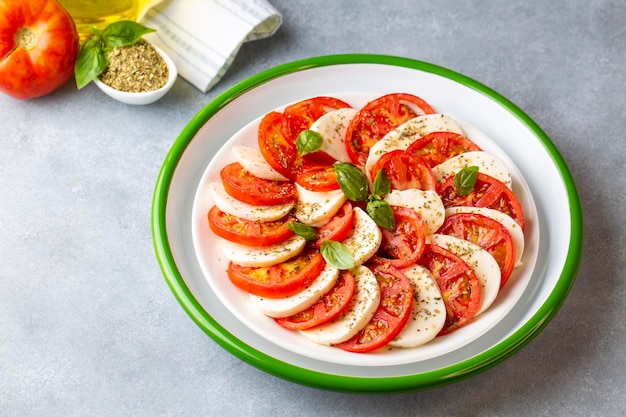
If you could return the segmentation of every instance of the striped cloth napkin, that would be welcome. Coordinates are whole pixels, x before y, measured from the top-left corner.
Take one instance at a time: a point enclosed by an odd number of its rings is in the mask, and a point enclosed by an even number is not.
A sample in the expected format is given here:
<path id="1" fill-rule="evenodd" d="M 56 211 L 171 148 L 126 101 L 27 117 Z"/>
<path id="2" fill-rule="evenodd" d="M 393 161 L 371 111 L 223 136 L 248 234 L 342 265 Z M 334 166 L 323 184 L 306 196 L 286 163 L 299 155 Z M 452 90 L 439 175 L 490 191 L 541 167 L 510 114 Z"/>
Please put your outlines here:
<path id="1" fill-rule="evenodd" d="M 143 11 L 139 18 L 140 23 L 157 31 L 146 36 L 147 40 L 164 50 L 176 64 L 180 75 L 201 91 L 207 92 L 218 82 L 228 69 L 243 43 L 273 35 L 282 23 L 282 15 L 265 0 L 167 0 L 154 2 L 153 6 Z"/>

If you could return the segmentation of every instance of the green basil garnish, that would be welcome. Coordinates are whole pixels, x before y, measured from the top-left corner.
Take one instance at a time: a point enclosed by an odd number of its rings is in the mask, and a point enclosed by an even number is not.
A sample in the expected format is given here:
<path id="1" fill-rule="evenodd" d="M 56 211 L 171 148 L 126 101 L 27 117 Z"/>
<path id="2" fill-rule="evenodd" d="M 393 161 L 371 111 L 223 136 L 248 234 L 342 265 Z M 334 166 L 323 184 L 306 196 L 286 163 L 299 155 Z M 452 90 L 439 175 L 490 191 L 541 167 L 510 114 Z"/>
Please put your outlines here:
<path id="1" fill-rule="evenodd" d="M 354 164 L 346 162 L 339 162 L 334 165 L 334 170 L 341 189 L 348 199 L 354 201 L 366 201 L 368 194 L 368 182 L 366 174 Z"/>
<path id="2" fill-rule="evenodd" d="M 385 201 L 378 197 L 374 197 L 369 199 L 366 208 L 368 214 L 375 222 L 379 226 L 392 231 L 395 230 L 396 227 L 394 215 L 390 205 Z"/>
<path id="3" fill-rule="evenodd" d="M 318 239 L 318 234 L 314 228 L 305 224 L 293 221 L 293 222 L 288 223 L 287 227 L 291 230 L 297 235 L 303 237 L 307 241 L 312 241 Z"/>
<path id="4" fill-rule="evenodd" d="M 351 252 L 347 248 L 347 247 L 339 242 L 331 240 L 324 240 L 320 247 L 320 251 L 325 260 L 330 264 L 336 268 L 343 270 L 351 269 L 355 266 L 355 262 Z"/>
<path id="5" fill-rule="evenodd" d="M 296 139 L 296 143 L 297 151 L 300 156 L 319 151 L 321 149 L 323 142 L 323 137 L 317 132 L 310 130 L 304 130 L 300 132 Z"/>
<path id="6" fill-rule="evenodd" d="M 457 172 L 454 178 L 454 190 L 457 195 L 461 196 L 465 196 L 472 192 L 474 188 L 475 184 L 477 180 L 477 176 L 479 168 L 478 166 L 469 166 L 462 169 Z"/>
<path id="7" fill-rule="evenodd" d="M 372 194 L 382 197 L 390 193 L 390 182 L 387 176 L 385 169 L 380 169 L 377 173 L 376 177 L 374 180 L 372 187 Z"/>

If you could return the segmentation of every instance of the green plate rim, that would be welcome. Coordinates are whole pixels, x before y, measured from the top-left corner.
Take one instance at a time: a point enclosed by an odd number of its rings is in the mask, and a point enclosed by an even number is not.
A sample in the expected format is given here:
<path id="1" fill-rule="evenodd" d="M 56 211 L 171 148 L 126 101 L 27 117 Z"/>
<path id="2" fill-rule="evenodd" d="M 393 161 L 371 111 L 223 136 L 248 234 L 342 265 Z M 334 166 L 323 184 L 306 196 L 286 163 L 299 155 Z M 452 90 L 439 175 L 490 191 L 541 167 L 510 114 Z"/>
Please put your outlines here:
<path id="1" fill-rule="evenodd" d="M 582 212 L 578 193 L 572 176 L 563 158 L 553 143 L 537 124 L 517 106 L 492 89 L 464 75 L 437 65 L 413 59 L 387 55 L 367 54 L 340 54 L 315 57 L 295 61 L 274 67 L 252 76 L 228 89 L 205 106 L 185 127 L 172 146 L 165 159 L 156 183 L 152 204 L 152 235 L 156 256 L 167 284 L 185 311 L 201 329 L 223 348 L 240 359 L 257 368 L 286 380 L 308 386 L 334 391 L 372 393 L 399 392 L 433 388 L 462 380 L 489 369 L 512 355 L 532 340 L 553 318 L 564 302 L 575 280 L 582 256 L 583 228 Z M 185 150 L 196 134 L 205 123 L 233 100 L 258 86 L 276 78 L 292 73 L 312 68 L 343 64 L 380 64 L 410 68 L 435 74 L 450 79 L 490 97 L 511 112 L 535 134 L 550 155 L 560 173 L 567 192 L 570 214 L 571 237 L 566 261 L 561 274 L 552 292 L 534 315 L 516 331 L 504 340 L 478 355 L 450 366 L 415 375 L 368 378 L 329 374 L 302 368 L 274 358 L 249 346 L 232 335 L 215 321 L 202 307 L 192 294 L 179 271 L 172 254 L 166 230 L 167 197 L 174 173 Z"/>

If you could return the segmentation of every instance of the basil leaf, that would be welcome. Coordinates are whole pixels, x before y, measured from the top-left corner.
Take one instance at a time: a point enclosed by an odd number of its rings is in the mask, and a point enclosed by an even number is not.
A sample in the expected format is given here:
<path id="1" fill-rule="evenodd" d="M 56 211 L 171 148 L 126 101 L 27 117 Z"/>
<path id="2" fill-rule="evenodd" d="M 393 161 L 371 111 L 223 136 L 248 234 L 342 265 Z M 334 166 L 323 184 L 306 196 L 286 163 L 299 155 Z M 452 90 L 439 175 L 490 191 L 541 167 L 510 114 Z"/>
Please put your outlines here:
<path id="1" fill-rule="evenodd" d="M 314 131 L 310 130 L 304 130 L 300 132 L 296 139 L 296 145 L 298 153 L 301 156 L 311 153 L 319 151 L 321 149 L 323 142 L 323 137 L 318 133 Z"/>
<path id="2" fill-rule="evenodd" d="M 454 192 L 460 196 L 465 196 L 472 192 L 474 188 L 475 184 L 477 180 L 477 176 L 479 168 L 478 166 L 469 166 L 462 169 L 457 172 L 454 178 Z"/>
<path id="3" fill-rule="evenodd" d="M 310 241 L 314 240 L 318 238 L 318 234 L 314 228 L 305 224 L 293 221 L 293 222 L 288 223 L 287 227 L 291 230 L 297 235 L 303 237 L 306 241 Z"/>
<path id="4" fill-rule="evenodd" d="M 334 165 L 334 170 L 341 189 L 348 199 L 354 201 L 366 201 L 368 193 L 368 182 L 366 174 L 354 164 L 346 162 L 341 162 Z"/>
<path id="5" fill-rule="evenodd" d="M 103 50 L 100 36 L 95 36 L 84 42 L 79 51 L 75 64 L 75 76 L 77 87 L 80 90 L 101 74 L 105 70 L 108 65 L 108 60 Z"/>
<path id="6" fill-rule="evenodd" d="M 377 174 L 372 186 L 372 194 L 382 197 L 390 193 L 390 182 L 387 176 L 385 169 L 380 169 Z"/>
<path id="7" fill-rule="evenodd" d="M 355 265 L 354 259 L 350 251 L 344 245 L 339 242 L 331 240 L 324 240 L 320 247 L 320 251 L 326 262 L 339 269 L 345 270 L 353 268 Z"/>
<path id="8" fill-rule="evenodd" d="M 396 227 L 394 215 L 390 205 L 385 201 L 381 199 L 377 198 L 372 198 L 367 204 L 366 208 L 367 212 L 377 225 L 384 228 L 389 230 L 394 231 Z"/>
<path id="9" fill-rule="evenodd" d="M 135 43 L 145 34 L 156 31 L 154 29 L 148 28 L 136 22 L 127 20 L 113 23 L 109 25 L 103 30 L 102 35 L 103 40 L 106 47 L 109 48 L 121 47 L 131 45 Z"/>

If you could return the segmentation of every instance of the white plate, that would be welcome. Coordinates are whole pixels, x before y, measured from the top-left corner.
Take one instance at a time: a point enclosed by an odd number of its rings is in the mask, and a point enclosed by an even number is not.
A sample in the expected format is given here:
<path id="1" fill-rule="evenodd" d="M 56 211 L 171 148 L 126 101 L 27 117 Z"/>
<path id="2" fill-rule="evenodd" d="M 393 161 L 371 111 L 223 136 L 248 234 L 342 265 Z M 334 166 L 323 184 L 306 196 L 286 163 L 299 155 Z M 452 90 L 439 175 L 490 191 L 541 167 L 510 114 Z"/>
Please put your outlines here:
<path id="1" fill-rule="evenodd" d="M 227 350 L 257 367 L 289 380 L 326 389 L 376 392 L 426 388 L 455 381 L 484 370 L 511 355 L 536 335 L 557 312 L 573 283 L 581 257 L 582 221 L 577 192 L 568 170 L 557 150 L 537 125 L 517 107 L 490 89 L 466 77 L 437 66 L 407 59 L 370 55 L 342 55 L 308 59 L 268 70 L 237 85 L 214 100 L 191 121 L 174 144 L 165 162 L 156 187 L 153 205 L 153 231 L 156 253 L 168 283 L 183 307 L 202 329 Z M 512 164 L 516 194 L 521 194 L 527 219 L 525 265 L 535 265 L 531 270 L 519 269 L 521 276 L 513 276 L 496 304 L 489 308 L 483 324 L 479 320 L 466 328 L 473 336 L 453 333 L 460 341 L 446 343 L 446 353 L 417 353 L 417 349 L 404 351 L 394 350 L 388 355 L 366 355 L 376 363 L 366 365 L 362 357 L 346 356 L 334 349 L 331 359 L 300 338 L 270 337 L 266 326 L 247 314 L 245 301 L 228 280 L 218 254 L 199 259 L 195 254 L 192 230 L 199 227 L 197 213 L 204 209 L 199 201 L 194 215 L 194 201 L 197 191 L 213 173 L 207 163 L 214 158 L 220 166 L 227 161 L 228 149 L 218 150 L 242 128 L 271 110 L 302 99 L 319 95 L 339 95 L 343 92 L 366 92 L 374 96 L 392 92 L 409 92 L 424 98 L 436 109 L 442 109 L 483 133 L 494 142 L 495 148 L 484 146 Z M 212 245 L 199 236 L 198 245 Z M 202 270 L 202 263 L 209 278 L 208 282 Z M 242 139 L 233 139 L 229 146 Z"/>

